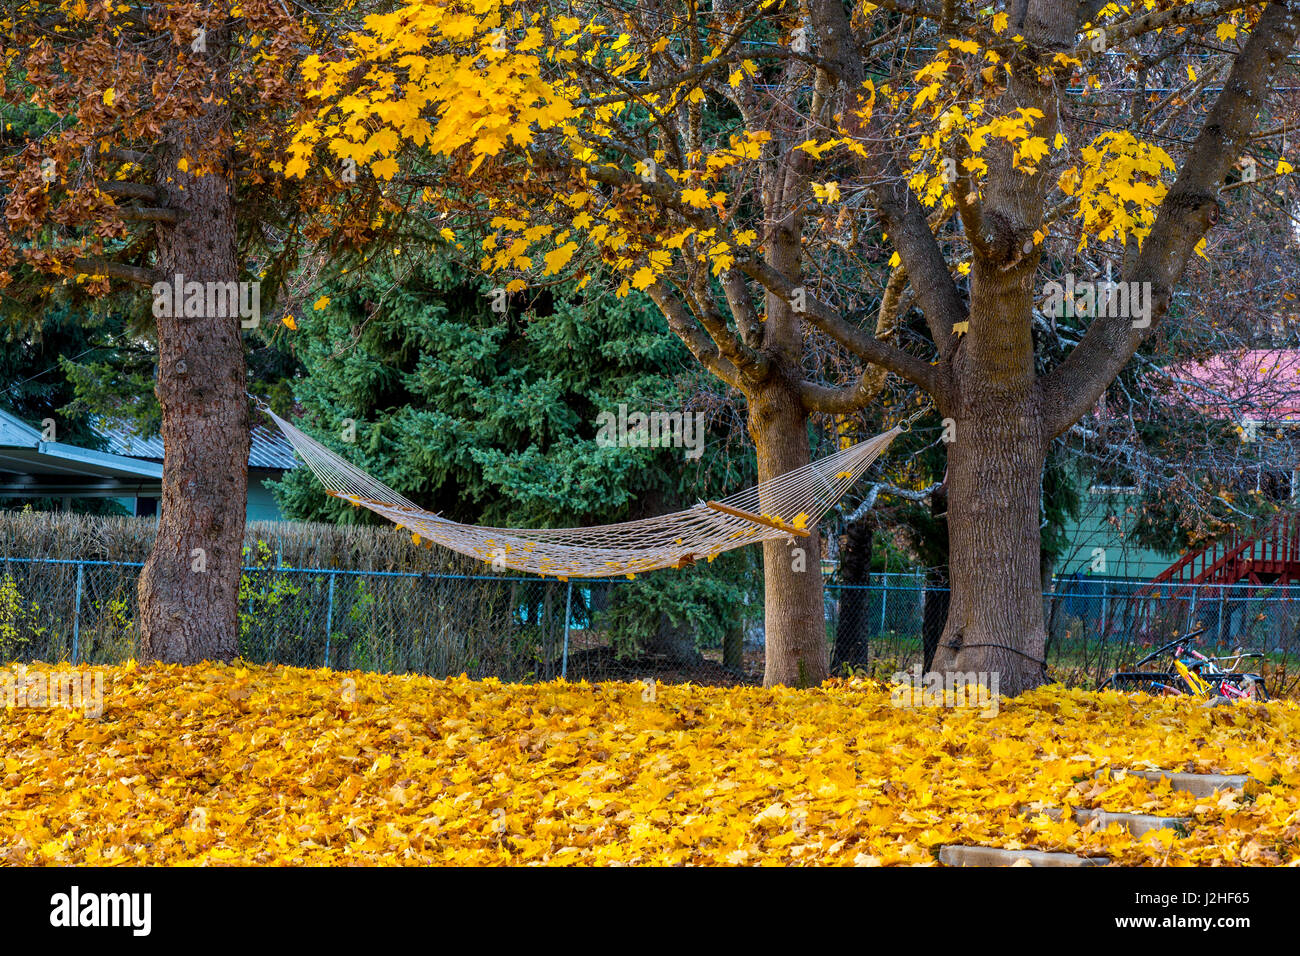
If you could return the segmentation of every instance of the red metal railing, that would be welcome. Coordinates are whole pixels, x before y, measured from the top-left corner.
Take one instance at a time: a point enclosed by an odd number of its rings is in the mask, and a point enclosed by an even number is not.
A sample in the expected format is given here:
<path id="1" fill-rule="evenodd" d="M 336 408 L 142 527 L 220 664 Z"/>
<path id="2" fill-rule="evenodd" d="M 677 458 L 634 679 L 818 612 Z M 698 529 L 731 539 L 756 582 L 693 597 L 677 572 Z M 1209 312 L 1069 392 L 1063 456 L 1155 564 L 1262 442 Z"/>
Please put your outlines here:
<path id="1" fill-rule="evenodd" d="M 1129 595 L 1125 613 L 1134 633 L 1141 638 L 1150 637 L 1153 628 L 1160 629 L 1162 615 L 1169 610 L 1181 619 L 1186 600 L 1190 597 L 1194 606 L 1199 585 L 1230 585 L 1249 579 L 1256 584 L 1265 580 L 1287 582 L 1300 581 L 1300 515 L 1280 514 L 1266 522 L 1255 524 L 1248 528 L 1235 528 L 1199 549 L 1185 554 L 1149 582 Z M 1180 628 L 1185 621 L 1172 625 Z"/>
<path id="2" fill-rule="evenodd" d="M 1260 574 L 1290 578 L 1300 577 L 1300 519 L 1293 515 L 1284 513 L 1276 516 L 1266 524 L 1253 526 L 1248 529 L 1233 529 L 1223 536 L 1197 550 L 1183 556 L 1152 580 L 1151 585 L 1168 584 L 1189 585 L 1207 583 L 1232 584 L 1251 576 Z"/>

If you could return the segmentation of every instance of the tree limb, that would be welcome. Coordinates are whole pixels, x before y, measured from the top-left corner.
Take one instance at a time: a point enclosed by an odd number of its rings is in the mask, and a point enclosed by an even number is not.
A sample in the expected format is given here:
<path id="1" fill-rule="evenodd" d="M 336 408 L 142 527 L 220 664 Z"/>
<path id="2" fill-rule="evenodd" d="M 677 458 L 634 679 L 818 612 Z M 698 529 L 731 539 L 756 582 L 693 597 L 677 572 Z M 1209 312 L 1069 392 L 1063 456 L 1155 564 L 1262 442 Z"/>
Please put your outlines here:
<path id="1" fill-rule="evenodd" d="M 1108 53 L 1127 40 L 1172 26 L 1201 22 L 1238 10 L 1258 5 L 1259 0 L 1198 0 L 1196 2 L 1146 13 L 1138 17 L 1105 27 L 1105 51 L 1094 51 L 1091 39 L 1085 39 L 1073 52 L 1073 56 L 1083 60 Z"/>
<path id="2" fill-rule="evenodd" d="M 173 209 L 162 207 L 119 207 L 114 210 L 123 221 L 160 222 L 173 224 L 179 221 L 179 214 Z"/>
<path id="3" fill-rule="evenodd" d="M 1092 321 L 1085 336 L 1060 365 L 1043 379 L 1046 436 L 1050 439 L 1064 432 L 1094 404 L 1169 308 L 1173 288 L 1195 247 L 1218 217 L 1217 191 L 1247 141 L 1275 71 L 1293 47 L 1300 32 L 1300 2 L 1269 2 L 1235 63 L 1176 180 L 1159 207 L 1153 228 L 1124 281 L 1150 283 L 1151 316 L 1148 328 L 1135 328 L 1131 317 L 1098 317 Z"/>
<path id="4" fill-rule="evenodd" d="M 97 184 L 97 188 L 105 194 L 118 198 L 140 199 L 154 204 L 158 203 L 158 190 L 152 185 L 119 181 L 105 181 Z"/>
<path id="5" fill-rule="evenodd" d="M 940 403 L 944 400 L 945 392 L 941 375 L 938 368 L 896 347 L 884 343 L 848 322 L 832 309 L 803 290 L 801 294 L 785 277 L 765 263 L 754 259 L 736 263 L 745 273 L 758 281 L 771 292 L 789 301 L 801 298 L 805 307 L 802 315 L 815 326 L 844 347 L 865 361 L 879 365 L 920 386 Z M 823 395 L 814 388 L 814 397 Z"/>
<path id="6" fill-rule="evenodd" d="M 857 159 L 873 185 L 871 194 L 879 216 L 917 291 L 917 298 L 941 357 L 946 359 L 953 346 L 952 324 L 966 314 L 966 305 L 949 270 L 938 242 L 930 229 L 922 203 L 913 195 L 895 155 L 883 146 L 892 140 L 875 115 L 864 122 L 859 114 L 862 107 L 861 92 L 866 78 L 864 65 L 850 41 L 851 31 L 842 0 L 811 0 L 811 17 L 825 61 L 831 64 L 846 92 L 842 126 L 853 139 L 863 142 L 869 133 L 875 144 Z"/>
<path id="7" fill-rule="evenodd" d="M 743 392 L 745 388 L 739 369 L 721 354 L 712 340 L 697 324 L 665 281 L 661 280 L 646 288 L 647 293 L 667 320 L 670 330 L 682 340 L 697 361 L 722 381 Z"/>
<path id="8" fill-rule="evenodd" d="M 888 370 L 877 364 L 867 362 L 856 384 L 837 388 L 806 381 L 801 384 L 801 392 L 805 406 L 810 410 L 835 414 L 846 414 L 860 410 L 872 402 L 884 387 Z M 875 339 L 880 343 L 896 332 L 900 317 L 906 311 L 901 306 L 901 295 L 907 284 L 906 270 L 899 266 L 892 270 L 882 295 L 877 317 Z"/>
<path id="9" fill-rule="evenodd" d="M 161 274 L 154 270 L 113 261 L 87 258 L 75 259 L 75 267 L 84 275 L 100 275 L 132 282 L 149 288 L 161 278 Z"/>

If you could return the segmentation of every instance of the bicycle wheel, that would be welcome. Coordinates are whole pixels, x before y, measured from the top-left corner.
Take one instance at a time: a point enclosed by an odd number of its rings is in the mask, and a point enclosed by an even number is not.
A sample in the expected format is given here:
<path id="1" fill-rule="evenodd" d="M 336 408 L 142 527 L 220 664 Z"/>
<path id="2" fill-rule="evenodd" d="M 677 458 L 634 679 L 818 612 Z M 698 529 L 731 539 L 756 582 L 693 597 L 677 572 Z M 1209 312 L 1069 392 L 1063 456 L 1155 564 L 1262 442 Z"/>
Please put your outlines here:
<path id="1" fill-rule="evenodd" d="M 1120 672 L 1111 676 L 1102 687 L 1110 686 L 1117 690 L 1158 694 L 1183 694 L 1187 692 L 1180 687 L 1181 679 L 1177 673 L 1144 672 Z"/>

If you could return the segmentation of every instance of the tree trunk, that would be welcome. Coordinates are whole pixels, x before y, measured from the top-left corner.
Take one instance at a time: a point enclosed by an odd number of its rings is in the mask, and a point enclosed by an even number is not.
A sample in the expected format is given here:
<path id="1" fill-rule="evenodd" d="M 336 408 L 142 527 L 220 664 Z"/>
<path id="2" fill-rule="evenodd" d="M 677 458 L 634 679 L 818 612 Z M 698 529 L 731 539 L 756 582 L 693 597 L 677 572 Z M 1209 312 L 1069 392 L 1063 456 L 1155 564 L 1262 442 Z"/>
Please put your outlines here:
<path id="1" fill-rule="evenodd" d="M 1040 558 L 1040 589 L 1042 594 L 1045 631 L 1044 660 L 1050 650 L 1054 636 L 1052 625 L 1055 617 L 1055 598 L 1053 586 L 1053 579 L 1055 564 L 1055 559 L 1044 550 Z"/>
<path id="2" fill-rule="evenodd" d="M 703 656 L 697 649 L 695 631 L 686 623 L 674 624 L 665 612 L 661 617 L 658 627 L 646 647 L 646 653 L 651 656 L 663 658 L 674 664 L 690 666 L 700 664 L 703 660 Z"/>
<path id="3" fill-rule="evenodd" d="M 850 668 L 867 668 L 869 664 L 869 609 L 870 593 L 868 589 L 872 550 L 873 530 L 868 513 L 861 516 L 847 527 L 841 552 L 840 569 L 840 599 L 831 672 L 839 673 L 846 664 Z"/>
<path id="4" fill-rule="evenodd" d="M 1041 587 L 1039 510 L 1041 475 L 1045 460 L 1041 406 L 1032 386 L 1019 397 L 995 388 L 974 388 L 957 403 L 955 440 L 949 447 L 949 506 L 948 519 L 952 592 L 948 618 L 932 667 L 940 673 L 971 672 L 999 675 L 999 692 L 1012 696 L 1043 683 L 1045 635 Z"/>
<path id="5" fill-rule="evenodd" d="M 739 622 L 729 627 L 724 633 L 722 655 L 722 663 L 725 668 L 735 672 L 743 671 L 744 664 L 743 656 L 744 628 Z"/>
<path id="6" fill-rule="evenodd" d="M 238 652 L 237 603 L 246 504 L 249 431 L 245 362 L 238 315 L 210 316 L 204 308 L 201 315 L 157 317 L 158 365 L 156 392 L 162 411 L 164 474 L 157 538 L 139 580 L 141 659 L 183 663 L 233 659 Z M 224 141 L 230 125 L 229 109 L 216 89 L 213 104 L 189 123 L 166 131 L 158 156 L 157 186 L 179 218 L 175 225 L 159 226 L 158 265 L 167 282 L 230 282 L 238 279 L 234 198 L 227 155 L 212 156 L 211 143 Z M 200 175 L 199 156 L 218 164 L 215 171 Z M 181 158 L 188 160 L 188 173 L 176 167 Z M 209 45 L 220 47 L 209 32 Z"/>
<path id="7" fill-rule="evenodd" d="M 829 674 L 820 561 L 820 542 L 816 525 L 809 525 L 810 536 L 764 542 L 765 632 L 765 686 L 785 685 L 799 687 L 818 686 Z M 759 481 L 766 481 L 810 463 L 806 413 L 796 392 L 782 384 L 768 384 L 749 397 L 749 430 L 756 447 Z"/>
<path id="8" fill-rule="evenodd" d="M 923 672 L 927 673 L 931 670 L 940 639 L 948 618 L 950 602 L 950 583 L 947 564 L 929 570 L 926 575 L 924 588 L 922 637 L 923 649 Z M 931 516 L 942 527 L 946 528 L 948 504 L 948 491 L 946 483 L 933 491 L 930 504 Z M 943 549 L 946 556 L 949 548 L 946 531 L 943 535 Z"/>

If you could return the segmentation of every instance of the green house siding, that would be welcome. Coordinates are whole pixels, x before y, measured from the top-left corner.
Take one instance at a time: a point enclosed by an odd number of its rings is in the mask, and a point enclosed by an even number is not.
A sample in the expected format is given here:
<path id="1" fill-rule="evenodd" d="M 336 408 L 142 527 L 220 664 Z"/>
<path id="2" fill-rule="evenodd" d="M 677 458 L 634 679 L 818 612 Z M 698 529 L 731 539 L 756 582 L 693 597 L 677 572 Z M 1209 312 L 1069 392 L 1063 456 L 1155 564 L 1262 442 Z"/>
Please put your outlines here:
<path id="1" fill-rule="evenodd" d="M 286 520 L 267 483 L 278 479 L 280 474 L 255 469 L 250 471 L 246 509 L 246 521 L 279 521 Z M 146 516 L 157 516 L 157 497 L 149 498 L 117 498 L 127 515 Z"/>
<path id="2" fill-rule="evenodd" d="M 164 447 L 160 436 L 141 437 L 122 424 L 101 420 L 96 427 L 109 449 L 102 451 L 45 441 L 40 431 L 11 413 L 0 409 L 0 499 L 62 499 L 64 509 L 78 498 L 114 499 L 128 516 L 156 516 L 163 478 Z M 251 428 L 247 504 L 247 517 L 249 521 L 285 520 L 267 482 L 279 479 L 285 471 L 296 466 L 293 450 L 285 438 L 265 426 L 257 425 Z"/>
<path id="3" fill-rule="evenodd" d="M 1127 538 L 1134 519 L 1125 511 L 1130 507 L 1136 508 L 1139 504 L 1133 496 L 1114 493 L 1094 493 L 1085 488 L 1081 492 L 1081 505 L 1079 518 L 1066 524 L 1065 533 L 1068 545 L 1056 568 L 1057 573 L 1063 575 L 1079 573 L 1100 577 L 1149 579 L 1163 571 L 1178 558 L 1178 552 L 1161 553 L 1138 545 Z M 1104 571 L 1099 566 L 1100 556 L 1104 555 Z M 1112 519 L 1118 518 L 1118 528 Z"/>
<path id="4" fill-rule="evenodd" d="M 260 475 L 250 472 L 247 501 L 246 521 L 280 521 L 285 519 L 267 483 L 280 478 L 279 474 L 268 474 L 263 471 Z"/>

